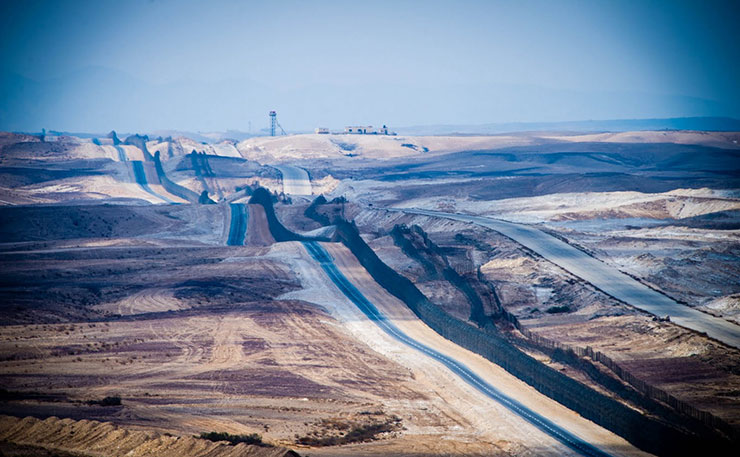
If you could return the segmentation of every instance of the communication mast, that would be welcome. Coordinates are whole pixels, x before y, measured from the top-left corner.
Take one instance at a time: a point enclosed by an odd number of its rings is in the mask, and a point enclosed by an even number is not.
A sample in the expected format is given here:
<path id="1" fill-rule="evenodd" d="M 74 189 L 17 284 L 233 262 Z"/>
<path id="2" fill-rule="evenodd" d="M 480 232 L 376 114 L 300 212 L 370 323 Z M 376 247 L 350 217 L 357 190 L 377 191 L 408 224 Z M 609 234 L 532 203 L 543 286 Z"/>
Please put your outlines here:
<path id="1" fill-rule="evenodd" d="M 276 111 L 273 110 L 269 112 L 270 122 L 270 136 L 275 136 L 276 132 L 276 127 L 278 127 L 281 131 L 281 135 L 286 135 L 286 132 L 278 122 L 276 116 Z"/>

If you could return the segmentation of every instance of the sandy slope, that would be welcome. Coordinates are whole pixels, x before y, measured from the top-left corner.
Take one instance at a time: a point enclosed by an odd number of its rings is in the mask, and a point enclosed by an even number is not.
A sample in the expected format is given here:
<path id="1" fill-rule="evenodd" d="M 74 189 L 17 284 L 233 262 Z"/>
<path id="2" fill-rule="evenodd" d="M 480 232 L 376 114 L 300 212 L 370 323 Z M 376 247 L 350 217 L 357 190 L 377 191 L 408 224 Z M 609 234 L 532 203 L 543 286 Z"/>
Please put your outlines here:
<path id="1" fill-rule="evenodd" d="M 288 457 L 298 455 L 286 448 L 266 448 L 242 444 L 232 446 L 224 442 L 212 442 L 187 436 L 178 436 L 130 429 L 114 425 L 110 423 L 84 420 L 78 421 L 53 417 L 43 420 L 27 417 L 23 419 L 7 416 L 0 416 L 0 441 L 21 445 L 78 453 L 83 456 L 106 457 L 179 457 L 185 455 L 192 457 Z"/>
<path id="2" fill-rule="evenodd" d="M 212 147 L 215 154 L 221 156 L 226 157 L 230 157 L 241 158 L 241 154 L 239 152 L 233 144 L 229 142 L 220 142 L 222 143 L 213 144 Z"/>
<path id="3" fill-rule="evenodd" d="M 622 191 L 618 192 L 584 192 L 562 193 L 539 196 L 486 201 L 438 196 L 424 197 L 408 200 L 396 206 L 406 208 L 431 208 L 474 214 L 492 216 L 516 222 L 534 223 L 552 221 L 589 219 L 598 218 L 628 218 L 681 219 L 723 211 L 740 210 L 740 195 L 735 191 L 705 189 L 679 189 L 662 193 L 649 193 Z M 381 190 L 375 190 L 376 194 L 384 195 Z"/>
<path id="4" fill-rule="evenodd" d="M 537 133 L 525 133 L 514 135 L 476 136 L 395 136 L 373 135 L 324 135 L 308 134 L 272 137 L 255 137 L 242 141 L 236 146 L 243 157 L 265 163 L 274 163 L 278 161 L 324 158 L 340 158 L 344 156 L 358 156 L 366 158 L 381 159 L 400 157 L 410 157 L 464 151 L 483 150 L 548 143 L 555 141 L 574 142 L 641 143 L 666 143 L 687 144 L 735 149 L 739 149 L 740 133 L 734 132 L 700 132 L 686 131 L 664 132 L 641 131 L 637 132 L 606 133 L 582 135 Z"/>
<path id="5" fill-rule="evenodd" d="M 173 311 L 189 308 L 182 301 L 175 297 L 173 290 L 166 288 L 155 287 L 153 288 L 148 288 L 130 295 L 117 302 L 107 303 L 94 308 L 111 314 L 126 315 L 132 315 L 153 312 Z"/>
<path id="6" fill-rule="evenodd" d="M 384 159 L 399 157 L 410 157 L 467 150 L 479 150 L 511 146 L 532 144 L 532 139 L 522 136 L 440 137 L 435 136 L 425 137 L 368 135 L 322 135 L 307 134 L 275 137 L 257 137 L 248 139 L 239 143 L 236 147 L 244 158 L 265 163 L 275 163 L 279 161 L 324 158 L 339 158 L 347 156 L 360 156 L 365 158 Z"/>
<path id="7" fill-rule="evenodd" d="M 115 177 L 108 175 L 92 176 L 75 177 L 8 189 L 0 189 L 0 199 L 12 202 L 25 203 L 29 202 L 38 203 L 56 203 L 61 201 L 78 200 L 103 200 L 111 198 L 128 198 L 144 200 L 151 203 L 162 203 L 163 200 L 147 192 L 134 182 L 118 181 Z M 152 188 L 155 192 L 162 189 L 158 185 Z M 182 201 L 176 197 L 178 201 Z"/>

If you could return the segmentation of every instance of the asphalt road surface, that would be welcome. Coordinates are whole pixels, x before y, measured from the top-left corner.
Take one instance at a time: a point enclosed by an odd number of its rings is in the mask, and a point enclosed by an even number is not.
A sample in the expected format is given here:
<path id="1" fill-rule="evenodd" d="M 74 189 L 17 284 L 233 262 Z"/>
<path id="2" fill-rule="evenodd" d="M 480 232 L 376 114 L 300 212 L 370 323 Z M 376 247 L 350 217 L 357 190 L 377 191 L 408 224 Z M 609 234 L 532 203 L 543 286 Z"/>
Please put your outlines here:
<path id="1" fill-rule="evenodd" d="M 230 227 L 227 241 L 227 245 L 232 246 L 239 246 L 244 245 L 246 235 L 248 220 L 248 211 L 246 205 L 241 203 L 230 203 Z"/>
<path id="2" fill-rule="evenodd" d="M 330 254 L 318 242 L 303 242 L 304 246 L 315 261 L 319 263 L 322 268 L 332 281 L 350 301 L 354 303 L 368 318 L 379 326 L 383 331 L 396 340 L 441 363 L 467 383 L 485 395 L 501 404 L 508 409 L 536 427 L 578 453 L 585 456 L 604 457 L 609 455 L 578 437 L 546 418 L 538 414 L 514 399 L 506 395 L 483 379 L 467 366 L 448 356 L 430 347 L 415 340 L 402 331 L 395 325 L 348 280 L 336 266 Z"/>
<path id="3" fill-rule="evenodd" d="M 305 169 L 289 165 L 278 165 L 274 167 L 281 172 L 283 179 L 283 192 L 288 195 L 309 196 L 313 193 L 312 192 L 310 181 L 308 174 Z"/>
<path id="4" fill-rule="evenodd" d="M 174 201 L 152 190 L 148 184 L 144 167 L 143 163 L 140 161 L 130 161 L 134 174 L 136 182 L 143 190 L 152 195 L 163 200 L 168 203 L 175 203 Z"/>
<path id="5" fill-rule="evenodd" d="M 124 162 L 128 161 L 127 155 L 125 151 L 122 147 L 118 146 L 114 146 L 118 153 L 119 159 L 119 161 Z"/>
<path id="6" fill-rule="evenodd" d="M 650 288 L 629 276 L 555 237 L 533 227 L 485 217 L 418 209 L 391 209 L 397 211 L 474 223 L 494 230 L 510 238 L 578 277 L 588 282 L 609 295 L 627 304 L 660 317 L 670 316 L 671 321 L 683 327 L 705 333 L 710 337 L 736 348 L 740 348 L 740 326 L 699 311 L 678 302 Z"/>

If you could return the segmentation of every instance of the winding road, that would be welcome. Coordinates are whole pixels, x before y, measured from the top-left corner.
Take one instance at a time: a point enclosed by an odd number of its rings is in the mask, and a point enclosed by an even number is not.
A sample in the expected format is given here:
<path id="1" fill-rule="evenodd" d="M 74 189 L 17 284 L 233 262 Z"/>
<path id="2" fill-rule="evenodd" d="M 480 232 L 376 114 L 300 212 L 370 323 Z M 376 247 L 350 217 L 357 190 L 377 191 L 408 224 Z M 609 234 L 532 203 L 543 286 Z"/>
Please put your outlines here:
<path id="1" fill-rule="evenodd" d="M 312 194 L 312 190 L 309 177 L 307 171 L 302 168 L 289 165 L 276 165 L 275 168 L 279 170 L 283 178 L 283 191 L 286 195 L 309 196 Z"/>
<path id="2" fill-rule="evenodd" d="M 169 198 L 158 193 L 151 189 L 149 185 L 147 180 L 146 175 L 142 161 L 130 161 L 135 178 L 137 183 L 143 190 L 152 195 L 163 200 L 165 202 L 174 204 L 175 202 Z"/>
<path id="3" fill-rule="evenodd" d="M 124 162 L 128 161 L 127 155 L 125 151 L 121 146 L 115 145 L 114 147 L 118 153 L 118 155 L 119 161 Z"/>
<path id="4" fill-rule="evenodd" d="M 246 205 L 242 203 L 229 203 L 230 211 L 230 226 L 227 241 L 227 245 L 232 246 L 240 246 L 244 245 L 247 230 L 248 218 L 248 211 Z"/>
<path id="5" fill-rule="evenodd" d="M 701 332 L 732 347 L 740 348 L 740 326 L 681 304 L 661 293 L 650 288 L 617 269 L 595 258 L 557 238 L 533 227 L 485 217 L 420 209 L 388 208 L 389 210 L 434 217 L 439 217 L 476 224 L 497 231 L 538 254 L 576 276 L 588 282 L 609 295 L 627 304 L 657 316 L 670 316 L 671 321 L 686 328 Z"/>
<path id="6" fill-rule="evenodd" d="M 321 244 L 314 242 L 304 242 L 303 244 L 310 255 L 316 261 L 331 280 L 348 299 L 369 319 L 395 340 L 418 351 L 424 355 L 439 362 L 468 384 L 486 396 L 496 401 L 540 430 L 554 438 L 569 448 L 581 455 L 586 456 L 602 457 L 610 455 L 568 431 L 502 392 L 485 380 L 466 365 L 409 336 L 399 328 L 383 313 L 358 290 L 336 266 L 332 257 Z"/>
<path id="7" fill-rule="evenodd" d="M 139 160 L 129 160 L 126 152 L 124 148 L 116 144 L 115 148 L 118 153 L 119 161 L 131 164 L 131 169 L 134 175 L 134 179 L 141 189 L 153 196 L 158 198 L 168 203 L 177 203 L 169 198 L 154 191 L 149 185 L 147 180 L 143 162 Z"/>

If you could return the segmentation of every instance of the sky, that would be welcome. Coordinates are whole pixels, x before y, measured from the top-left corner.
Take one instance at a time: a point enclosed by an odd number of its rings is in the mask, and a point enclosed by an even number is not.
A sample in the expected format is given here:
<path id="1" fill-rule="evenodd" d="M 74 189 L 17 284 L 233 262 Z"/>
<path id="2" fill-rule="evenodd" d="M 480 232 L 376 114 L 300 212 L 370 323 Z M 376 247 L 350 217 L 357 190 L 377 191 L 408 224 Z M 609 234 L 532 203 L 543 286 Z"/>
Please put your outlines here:
<path id="1" fill-rule="evenodd" d="M 288 131 L 310 130 L 320 126 L 339 128 L 349 124 L 403 126 L 441 124 L 472 124 L 695 116 L 740 116 L 740 1 L 607 1 L 603 0 L 517 1 L 375 1 L 97 0 L 1 1 L 0 24 L 0 130 L 143 131 L 170 129 L 198 131 L 250 130 L 257 133 L 268 125 L 267 111 L 277 109 L 280 123 Z"/>

